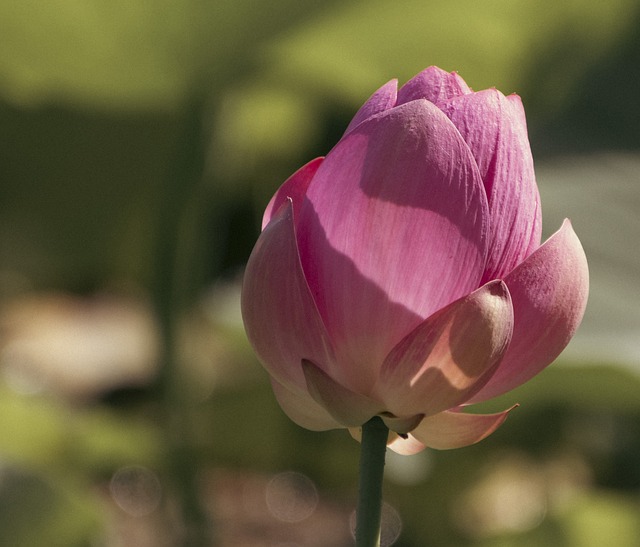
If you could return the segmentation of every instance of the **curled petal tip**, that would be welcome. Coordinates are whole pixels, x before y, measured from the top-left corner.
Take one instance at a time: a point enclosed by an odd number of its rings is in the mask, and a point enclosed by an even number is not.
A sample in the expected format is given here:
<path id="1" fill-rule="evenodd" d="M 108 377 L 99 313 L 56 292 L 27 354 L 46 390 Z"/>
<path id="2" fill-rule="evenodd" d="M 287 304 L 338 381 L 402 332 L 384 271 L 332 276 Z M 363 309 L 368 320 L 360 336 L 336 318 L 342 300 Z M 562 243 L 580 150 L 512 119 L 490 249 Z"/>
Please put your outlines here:
<path id="1" fill-rule="evenodd" d="M 574 335 L 583 317 L 588 297 L 589 277 L 587 261 L 583 248 L 573 229 L 569 220 L 565 220 L 560 229 L 522 263 L 504 278 L 511 292 L 514 311 L 514 328 L 510 345 L 498 369 L 485 386 L 469 402 L 483 401 L 509 391 L 530 379 L 556 359 Z"/>
<path id="2" fill-rule="evenodd" d="M 267 225 L 277 213 L 279 209 L 287 200 L 293 204 L 294 218 L 297 218 L 301 205 L 308 187 L 312 179 L 324 158 L 318 157 L 303 166 L 286 180 L 280 187 L 271 199 L 268 204 L 263 215 L 262 224 L 263 231 Z"/>
<path id="3" fill-rule="evenodd" d="M 439 449 L 452 449 L 472 445 L 486 438 L 502 425 L 511 411 L 519 405 L 515 405 L 505 411 L 494 414 L 471 414 L 455 411 L 446 411 L 424 419 L 420 424 L 411 434 L 419 441 L 432 448 Z"/>

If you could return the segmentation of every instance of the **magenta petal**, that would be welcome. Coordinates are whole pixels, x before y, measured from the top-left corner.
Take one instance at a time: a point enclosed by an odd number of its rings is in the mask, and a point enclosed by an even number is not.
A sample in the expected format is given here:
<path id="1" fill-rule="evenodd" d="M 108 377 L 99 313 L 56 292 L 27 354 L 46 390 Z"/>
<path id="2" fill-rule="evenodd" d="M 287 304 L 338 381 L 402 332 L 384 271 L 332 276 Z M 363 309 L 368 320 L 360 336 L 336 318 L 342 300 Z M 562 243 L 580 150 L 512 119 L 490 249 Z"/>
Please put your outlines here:
<path id="1" fill-rule="evenodd" d="M 299 210 L 310 182 L 324 158 L 319 157 L 304 165 L 299 169 L 284 182 L 276 192 L 269 202 L 263 215 L 262 224 L 262 229 L 264 229 L 285 202 L 289 199 L 293 202 L 294 219 L 297 219 Z"/>
<path id="2" fill-rule="evenodd" d="M 418 99 L 425 99 L 439 106 L 441 106 L 454 97 L 471 93 L 471 90 L 463 79 L 455 72 L 449 73 L 435 66 L 431 66 L 418 74 L 402 86 L 398 92 L 397 105 L 403 104 Z"/>
<path id="3" fill-rule="evenodd" d="M 487 253 L 488 208 L 484 191 L 475 162 L 457 130 L 440 110 L 427 101 L 416 101 L 387 111 L 363 122 L 337 144 L 319 168 L 308 190 L 300 214 L 298 244 L 306 278 L 342 363 L 351 378 L 350 388 L 365 394 L 375 381 L 375 370 L 394 346 L 425 317 L 478 287 Z"/>
<path id="4" fill-rule="evenodd" d="M 262 363 L 271 375 L 286 386 L 304 387 L 306 383 L 300 364 L 303 358 L 311 359 L 323 366 L 330 367 L 333 360 L 330 340 L 304 277 L 298 254 L 293 223 L 293 207 L 290 201 L 283 205 L 261 234 L 248 261 L 244 276 L 241 305 L 244 324 L 249 340 Z"/>
<path id="5" fill-rule="evenodd" d="M 483 282 L 502 277 L 520 263 L 540 245 L 541 223 L 541 212 L 532 156 L 521 102 L 512 96 L 507 98 L 495 88 L 455 98 L 445 105 L 443 109 L 458 129 L 470 148 L 477 162 L 486 189 L 491 217 L 491 245 Z"/>
<path id="6" fill-rule="evenodd" d="M 395 106 L 397 95 L 397 80 L 390 81 L 375 92 L 364 104 L 358 111 L 346 129 L 345 134 L 349 132 L 363 121 L 374 115 L 389 109 Z"/>
<path id="7" fill-rule="evenodd" d="M 504 278 L 511 294 L 514 310 L 514 328 L 511 343 L 498 369 L 481 391 L 474 396 L 471 402 L 483 401 L 506 392 L 522 384 L 537 374 L 555 359 L 567 345 L 581 322 L 586 305 L 589 285 L 587 261 L 582 247 L 568 220 L 565 220 L 561 228 L 524 262 Z"/>
<path id="8" fill-rule="evenodd" d="M 332 418 L 329 413 L 312 398 L 307 392 L 298 390 L 294 391 L 286 388 L 273 379 L 271 379 L 272 387 L 276 398 L 280 406 L 287 416 L 294 422 L 304 428 L 315 431 L 323 431 L 333 429 L 343 428 L 344 426 Z"/>
<path id="9" fill-rule="evenodd" d="M 488 284 L 469 295 L 453 303 L 429 317 L 400 342 L 391 352 L 383 364 L 375 392 L 384 402 L 388 411 L 397 416 L 410 416 L 418 414 L 429 416 L 463 403 L 484 384 L 501 359 L 510 341 L 513 323 L 513 313 L 508 290 L 503 282 L 497 281 Z"/>
<path id="10" fill-rule="evenodd" d="M 454 411 L 447 411 L 425 418 L 416 429 L 411 432 L 414 437 L 428 447 L 441 450 L 459 448 L 474 444 L 482 440 L 494 432 L 505 420 L 508 414 L 515 406 L 507 410 L 496 414 L 470 414 Z"/>
<path id="11" fill-rule="evenodd" d="M 302 367 L 306 378 L 308 391 L 317 402 L 326 409 L 329 414 L 342 425 L 348 427 L 360 426 L 383 410 L 381 404 L 363 395 L 353 392 L 336 382 L 323 371 L 310 361 L 303 360 Z"/>

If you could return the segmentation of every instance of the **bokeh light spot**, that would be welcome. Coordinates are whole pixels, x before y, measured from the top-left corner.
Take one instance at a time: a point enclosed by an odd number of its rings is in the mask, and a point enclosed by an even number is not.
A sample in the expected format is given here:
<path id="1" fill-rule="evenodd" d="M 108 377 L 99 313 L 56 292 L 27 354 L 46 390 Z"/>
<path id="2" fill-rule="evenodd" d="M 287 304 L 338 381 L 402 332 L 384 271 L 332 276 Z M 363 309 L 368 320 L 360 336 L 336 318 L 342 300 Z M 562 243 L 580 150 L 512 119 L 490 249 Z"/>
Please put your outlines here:
<path id="1" fill-rule="evenodd" d="M 143 466 L 127 466 L 119 469 L 115 472 L 110 482 L 110 490 L 112 498 L 121 509 L 131 516 L 140 517 L 148 515 L 157 509 L 160 503 L 162 492 L 160 481 L 154 472 Z"/>
<path id="2" fill-rule="evenodd" d="M 288 471 L 275 475 L 268 483 L 266 489 L 266 503 L 271 514 L 280 521 L 291 523 L 299 522 L 309 517 L 315 510 L 318 504 L 319 498 L 316 486 L 311 479 L 300 473 Z"/>
<path id="3" fill-rule="evenodd" d="M 381 524 L 380 547 L 391 547 L 397 541 L 401 534 L 402 530 L 402 521 L 399 513 L 394 507 L 387 503 L 383 502 L 381 518 Z M 350 518 L 350 526 L 353 538 L 355 538 L 356 522 L 356 511 L 352 511 Z"/>
<path id="4" fill-rule="evenodd" d="M 393 450 L 387 449 L 386 454 L 385 474 L 387 479 L 397 484 L 406 485 L 415 485 L 424 481 L 429 475 L 433 467 L 433 463 L 430 452 L 426 450 L 414 455 L 403 455 L 395 453 Z"/>

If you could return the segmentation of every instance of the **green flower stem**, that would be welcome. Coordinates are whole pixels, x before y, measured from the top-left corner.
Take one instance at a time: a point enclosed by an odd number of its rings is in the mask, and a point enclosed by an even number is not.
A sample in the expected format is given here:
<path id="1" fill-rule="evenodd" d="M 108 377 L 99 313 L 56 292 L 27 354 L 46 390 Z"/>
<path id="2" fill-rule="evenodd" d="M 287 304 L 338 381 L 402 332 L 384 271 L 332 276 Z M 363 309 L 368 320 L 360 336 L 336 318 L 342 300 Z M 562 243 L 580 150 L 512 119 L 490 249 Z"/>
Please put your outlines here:
<path id="1" fill-rule="evenodd" d="M 356 529 L 356 547 L 380 547 L 380 535 L 382 500 L 382 487 L 385 459 L 386 445 L 389 431 L 380 417 L 374 417 L 362 426 L 361 453 L 359 471 L 359 488 Z"/>
<path id="2" fill-rule="evenodd" d="M 190 275 L 194 268 L 192 249 L 198 212 L 195 208 L 198 187 L 202 176 L 203 152 L 203 136 L 201 130 L 203 103 L 198 96 L 189 107 L 172 171 L 168 174 L 160 191 L 162 197 L 155 253 L 153 299 L 161 337 L 161 343 L 157 386 L 160 402 L 160 418 L 164 431 L 164 438 L 171 489 L 177 497 L 183 533 L 179 544 L 185 547 L 203 547 L 212 545 L 212 532 L 210 523 L 201 503 L 198 486 L 198 464 L 191 424 L 191 399 L 179 363 L 180 356 L 177 341 L 178 318 L 183 314 L 192 289 Z"/>

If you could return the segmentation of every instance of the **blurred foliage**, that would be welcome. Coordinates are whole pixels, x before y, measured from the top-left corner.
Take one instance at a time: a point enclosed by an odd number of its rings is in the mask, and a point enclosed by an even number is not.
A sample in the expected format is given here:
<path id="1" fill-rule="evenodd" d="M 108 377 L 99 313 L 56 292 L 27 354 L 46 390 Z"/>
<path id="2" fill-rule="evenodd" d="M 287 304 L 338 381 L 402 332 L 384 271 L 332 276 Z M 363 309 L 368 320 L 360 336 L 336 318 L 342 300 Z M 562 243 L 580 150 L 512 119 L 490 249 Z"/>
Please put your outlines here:
<path id="1" fill-rule="evenodd" d="M 249 0 L 61 0 L 52 3 L 0 2 L 0 301 L 28 290 L 58 288 L 83 294 L 111 286 L 148 290 L 153 286 L 156 242 L 168 222 L 163 205 L 172 200 L 197 203 L 192 220 L 198 233 L 193 298 L 219 276 L 233 277 L 245 261 L 258 231 L 260 214 L 271 193 L 299 165 L 330 150 L 363 100 L 393 76 L 403 82 L 431 63 L 459 72 L 475 90 L 492 86 L 524 97 L 535 156 L 604 149 L 639 149 L 640 109 L 634 108 L 640 88 L 640 7 L 635 0 L 482 2 L 352 0 L 344 2 L 278 0 L 266 4 Z M 502 429 L 480 445 L 453 452 L 427 452 L 425 476 L 409 485 L 387 481 L 387 498 L 401 513 L 405 529 L 396 546 L 461 546 L 500 547 L 551 544 L 565 547 L 632 546 L 640 534 L 638 490 L 640 485 L 639 377 L 608 364 L 600 367 L 558 366 L 485 408 L 491 411 L 521 402 Z M 116 469 L 134 462 L 166 474 L 166 452 L 153 393 L 125 391 L 91 402 L 64 401 L 50 394 L 20 394 L 3 385 L 0 389 L 0 545 L 95 545 L 107 525 L 106 485 Z M 230 379 L 207 392 L 201 372 L 190 371 L 191 390 L 183 408 L 199 468 L 239 468 L 267 474 L 290 468 L 304 472 L 320 485 L 321 496 L 349 506 L 355 496 L 358 445 L 344 432 L 312 433 L 296 427 L 283 416 L 239 329 L 217 325 L 210 333 L 225 349 L 221 363 L 210 357 L 210 366 L 226 370 Z M 520 529 L 484 529 L 473 496 L 498 468 L 534 470 L 545 501 L 543 518 Z M 206 167 L 200 187 L 186 187 L 188 167 L 175 169 L 192 125 L 193 103 L 199 103 L 206 148 Z M 554 465 L 577 473 L 574 497 L 562 508 L 551 501 Z"/>
<path id="2" fill-rule="evenodd" d="M 246 71 L 256 47 L 261 41 L 299 21 L 312 16 L 316 10 L 330 8 L 331 2 L 298 2 L 286 0 L 271 3 L 268 10 L 258 9 L 259 4 L 251 0 L 222 0 L 214 2 L 203 0 L 138 0 L 134 2 L 98 0 L 87 1 L 62 0 L 47 4 L 1 2 L 0 7 L 0 71 L 3 75 L 2 93 L 12 104 L 27 105 L 55 103 L 90 109 L 105 109 L 125 112 L 171 110 L 182 103 L 191 86 L 203 79 L 214 87 L 223 86 L 233 77 Z"/>
<path id="3" fill-rule="evenodd" d="M 636 456 L 640 447 L 640 378 L 617 368 L 555 365 L 523 387 L 483 407 L 484 411 L 520 402 L 505 425 L 489 439 L 463 450 L 433 451 L 406 459 L 424 457 L 425 473 L 406 483 L 389 472 L 384 496 L 401 514 L 405 530 L 395 546 L 468 546 L 494 547 L 551 544 L 566 547 L 602 546 L 602 536 L 622 547 L 632 547 L 640 527 L 640 465 Z M 0 478 L 0 507 L 15 501 L 25 512 L 9 527 L 0 527 L 4 537 L 26 538 L 15 546 L 39 544 L 34 538 L 51 537 L 62 526 L 70 526 L 65 545 L 84 545 L 83 539 L 98 534 L 102 503 L 87 490 L 90 483 L 105 483 L 118 468 L 133 462 L 162 472 L 162 444 L 156 424 L 144 419 L 148 401 L 122 407 L 94 405 L 79 410 L 37 395 L 18 395 L 2 388 L 0 441 L 5 462 Z M 190 402 L 188 411 L 197 443 L 197 460 L 201 468 L 244 469 L 270 474 L 289 469 L 304 473 L 319 485 L 321 498 L 339 500 L 347 508 L 355 503 L 358 446 L 345 431 L 315 433 L 299 428 L 286 419 L 275 402 L 263 374 L 246 357 L 246 349 L 241 348 L 232 360 L 243 359 L 244 381 L 221 386 L 204 399 L 201 394 Z M 519 494 L 525 498 L 542 487 L 544 520 L 528 523 L 521 529 L 484 529 L 481 507 L 501 502 L 497 491 L 482 492 L 481 485 L 516 465 L 513 478 L 526 481 L 536 476 L 537 480 Z M 39 527 L 19 528 L 30 519 L 25 513 L 42 516 Z M 480 507 L 473 497 L 473 491 L 481 489 Z M 515 507 L 527 507 L 526 503 L 514 500 Z M 47 494 L 46 510 L 39 505 Z M 80 504 L 82 511 L 71 510 Z"/>
<path id="4" fill-rule="evenodd" d="M 608 2 L 459 2 L 300 2 L 280 0 L 265 7 L 251 0 L 206 2 L 197 0 L 117 2 L 68 0 L 40 6 L 30 2 L 0 2 L 0 170 L 3 182 L 0 197 L 0 255 L 6 290 L 28 284 L 90 290 L 116 279 L 149 282 L 153 235 L 157 232 L 163 178 L 172 167 L 191 99 L 204 93 L 210 98 L 205 125 L 212 137 L 203 202 L 207 217 L 204 235 L 209 251 L 201 266 L 208 277 L 242 264 L 258 229 L 257 218 L 272 191 L 299 165 L 325 152 L 337 140 L 360 103 L 381 84 L 395 76 L 402 82 L 430 63 L 459 71 L 475 89 L 491 86 L 523 95 L 528 112 L 535 152 L 556 152 L 594 147 L 637 147 L 637 109 L 629 109 L 640 85 L 637 60 L 640 7 L 632 0 Z"/>

